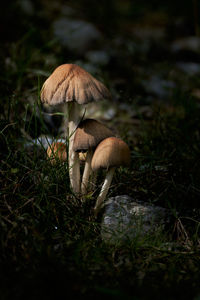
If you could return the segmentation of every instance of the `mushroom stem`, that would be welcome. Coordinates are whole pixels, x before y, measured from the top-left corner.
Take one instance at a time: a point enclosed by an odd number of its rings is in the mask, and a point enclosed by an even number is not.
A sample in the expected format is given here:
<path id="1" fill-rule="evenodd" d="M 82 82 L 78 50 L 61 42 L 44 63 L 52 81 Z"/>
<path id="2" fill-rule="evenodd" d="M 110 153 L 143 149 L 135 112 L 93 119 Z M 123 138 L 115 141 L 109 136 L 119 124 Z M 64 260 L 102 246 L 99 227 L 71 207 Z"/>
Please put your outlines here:
<path id="1" fill-rule="evenodd" d="M 95 213 L 95 215 L 97 215 L 101 207 L 103 202 L 105 199 L 107 194 L 112 181 L 113 177 L 116 167 L 113 167 L 109 168 L 109 169 L 105 179 L 99 195 L 96 202 L 94 209 Z"/>
<path id="2" fill-rule="evenodd" d="M 84 170 L 82 178 L 81 190 L 82 194 L 86 194 L 88 185 L 89 177 L 91 173 L 91 162 L 93 154 L 93 150 L 88 150 L 86 159 L 85 164 Z"/>
<path id="3" fill-rule="evenodd" d="M 71 102 L 69 107 L 68 108 L 68 118 L 69 138 L 69 156 L 68 160 L 69 166 L 69 172 L 70 182 L 72 189 L 75 194 L 79 194 L 80 192 L 80 163 L 78 153 L 77 154 L 74 150 L 73 152 L 73 146 L 74 134 L 80 120 L 79 119 L 79 106 L 75 102 Z"/>

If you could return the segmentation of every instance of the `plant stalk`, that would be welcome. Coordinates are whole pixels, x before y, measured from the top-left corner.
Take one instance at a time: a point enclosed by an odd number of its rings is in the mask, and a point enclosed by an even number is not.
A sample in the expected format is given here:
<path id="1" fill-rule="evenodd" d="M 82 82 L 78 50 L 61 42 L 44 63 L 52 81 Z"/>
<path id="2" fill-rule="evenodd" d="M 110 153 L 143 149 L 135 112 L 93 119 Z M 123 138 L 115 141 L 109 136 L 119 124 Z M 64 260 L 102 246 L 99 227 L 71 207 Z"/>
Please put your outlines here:
<path id="1" fill-rule="evenodd" d="M 69 154 L 68 158 L 69 168 L 69 174 L 71 187 L 73 191 L 76 195 L 80 193 L 80 163 L 78 153 L 77 154 L 74 150 L 73 152 L 73 146 L 74 134 L 77 127 L 79 123 L 79 114 L 80 110 L 78 104 L 74 102 L 70 102 L 70 107 L 68 107 L 68 118 L 69 138 Z"/>

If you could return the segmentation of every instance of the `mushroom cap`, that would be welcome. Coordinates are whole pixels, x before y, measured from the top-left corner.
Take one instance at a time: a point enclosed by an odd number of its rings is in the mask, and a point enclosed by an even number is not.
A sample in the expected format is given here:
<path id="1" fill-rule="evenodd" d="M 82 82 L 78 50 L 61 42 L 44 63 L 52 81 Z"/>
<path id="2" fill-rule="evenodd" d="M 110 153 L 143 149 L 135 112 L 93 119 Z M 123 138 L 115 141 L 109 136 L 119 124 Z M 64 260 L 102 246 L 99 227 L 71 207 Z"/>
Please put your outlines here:
<path id="1" fill-rule="evenodd" d="M 75 132 L 73 146 L 73 151 L 78 152 L 84 152 L 88 150 L 89 149 L 93 149 L 104 139 L 108 137 L 114 136 L 114 134 L 111 130 L 101 123 L 93 119 L 85 119 L 79 123 L 79 125 Z"/>
<path id="2" fill-rule="evenodd" d="M 62 161 L 66 161 L 67 159 L 66 145 L 64 143 L 60 142 L 53 142 L 52 144 L 48 146 L 47 151 L 47 155 L 49 158 L 51 163 L 54 164 L 59 160 Z"/>
<path id="3" fill-rule="evenodd" d="M 86 160 L 87 153 L 85 152 L 86 153 L 80 152 L 79 153 L 79 160 L 84 163 Z"/>
<path id="4" fill-rule="evenodd" d="M 122 140 L 118 138 L 114 137 L 111 137 L 104 139 L 97 147 L 94 153 L 91 164 L 92 170 L 95 171 L 100 168 L 104 168 L 108 169 L 109 167 L 128 166 L 130 163 L 130 150 L 127 144 Z"/>
<path id="5" fill-rule="evenodd" d="M 73 64 L 63 64 L 56 68 L 52 74 L 48 78 L 44 83 L 41 90 L 41 102 L 51 105 L 55 105 L 67 102 L 75 101 L 79 104 L 85 104 L 94 101 L 98 101 L 110 98 L 110 93 L 106 87 L 99 81 L 86 71 L 77 65 Z"/>

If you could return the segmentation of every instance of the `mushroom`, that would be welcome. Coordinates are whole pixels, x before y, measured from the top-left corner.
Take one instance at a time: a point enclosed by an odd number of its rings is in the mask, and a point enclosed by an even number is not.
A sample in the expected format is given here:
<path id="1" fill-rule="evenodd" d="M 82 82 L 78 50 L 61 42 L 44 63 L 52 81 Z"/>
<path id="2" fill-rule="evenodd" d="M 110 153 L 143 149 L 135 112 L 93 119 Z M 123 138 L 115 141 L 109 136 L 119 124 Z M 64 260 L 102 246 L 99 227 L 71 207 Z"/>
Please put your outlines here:
<path id="1" fill-rule="evenodd" d="M 108 171 L 103 184 L 99 195 L 96 202 L 94 210 L 96 215 L 99 211 L 103 202 L 105 199 L 109 189 L 116 167 L 123 166 L 128 166 L 130 163 L 130 151 L 128 145 L 122 140 L 118 138 L 114 137 L 109 137 L 100 142 L 95 151 L 92 159 L 91 166 L 92 170 L 95 171 L 101 168 L 103 168 L 107 170 Z"/>
<path id="2" fill-rule="evenodd" d="M 66 144 L 62 142 L 53 142 L 52 144 L 48 146 L 47 151 L 47 155 L 50 160 L 50 163 L 54 165 L 56 162 L 57 161 L 59 160 L 63 162 L 67 160 Z M 83 163 L 85 163 L 86 157 L 86 153 L 79 152 L 79 160 Z"/>
<path id="3" fill-rule="evenodd" d="M 87 154 L 87 152 L 79 152 L 79 158 L 80 162 L 85 163 Z"/>
<path id="4" fill-rule="evenodd" d="M 50 163 L 54 165 L 58 160 L 62 161 L 66 161 L 67 159 L 66 146 L 67 145 L 61 142 L 53 142 L 52 144 L 48 146 L 47 151 L 47 155 L 50 160 Z"/>
<path id="5" fill-rule="evenodd" d="M 98 101 L 110 98 L 110 94 L 106 87 L 102 83 L 96 79 L 90 74 L 77 65 L 73 64 L 63 64 L 56 68 L 54 71 L 44 83 L 41 90 L 41 101 L 46 104 L 53 105 L 63 104 L 63 111 L 68 113 L 68 122 L 69 154 L 69 170 L 70 182 L 74 193 L 79 193 L 80 189 L 80 164 L 77 153 L 72 150 L 74 134 L 80 120 L 79 112 L 80 108 L 78 104 L 86 104 L 93 101 Z M 68 105 L 70 102 L 70 106 Z"/>
<path id="6" fill-rule="evenodd" d="M 106 138 L 114 136 L 114 134 L 111 130 L 101 123 L 96 120 L 92 119 L 86 119 L 82 121 L 81 121 L 79 125 L 76 130 L 74 137 L 73 150 L 76 152 L 85 152 L 87 151 L 86 161 L 85 162 L 85 166 L 82 178 L 81 189 L 82 194 L 85 194 L 87 191 L 88 181 L 91 171 L 91 162 L 94 150 L 101 141 Z"/>

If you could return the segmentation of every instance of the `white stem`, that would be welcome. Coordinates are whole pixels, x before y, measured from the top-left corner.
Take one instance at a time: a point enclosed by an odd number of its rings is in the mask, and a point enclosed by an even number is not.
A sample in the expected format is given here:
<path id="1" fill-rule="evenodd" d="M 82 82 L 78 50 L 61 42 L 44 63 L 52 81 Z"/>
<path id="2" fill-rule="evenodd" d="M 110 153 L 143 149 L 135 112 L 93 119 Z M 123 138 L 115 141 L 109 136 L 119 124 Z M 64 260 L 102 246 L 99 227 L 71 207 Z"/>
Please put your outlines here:
<path id="1" fill-rule="evenodd" d="M 75 194 L 79 194 L 80 192 L 80 163 L 78 153 L 77 154 L 74 150 L 73 152 L 73 146 L 74 134 L 80 120 L 79 113 L 79 106 L 76 102 L 71 102 L 68 108 L 68 117 L 69 137 L 69 172 L 70 182 L 72 189 Z"/>
<path id="2" fill-rule="evenodd" d="M 108 171 L 108 172 L 105 179 L 99 195 L 96 202 L 94 209 L 95 213 L 95 215 L 97 215 L 105 199 L 107 194 L 112 181 L 113 177 L 116 167 L 111 167 Z"/>
<path id="3" fill-rule="evenodd" d="M 90 174 L 91 174 L 91 162 L 93 154 L 93 150 L 88 150 L 86 158 L 84 170 L 82 178 L 81 190 L 82 194 L 86 194 L 87 192 L 88 183 Z"/>

